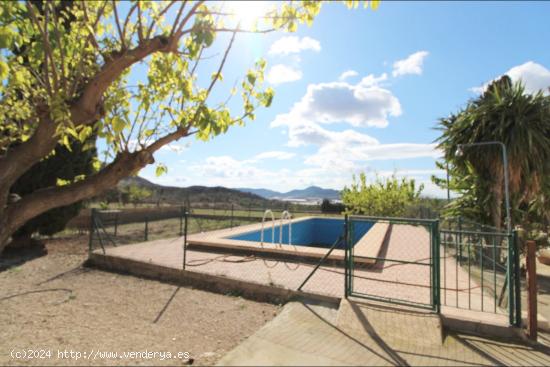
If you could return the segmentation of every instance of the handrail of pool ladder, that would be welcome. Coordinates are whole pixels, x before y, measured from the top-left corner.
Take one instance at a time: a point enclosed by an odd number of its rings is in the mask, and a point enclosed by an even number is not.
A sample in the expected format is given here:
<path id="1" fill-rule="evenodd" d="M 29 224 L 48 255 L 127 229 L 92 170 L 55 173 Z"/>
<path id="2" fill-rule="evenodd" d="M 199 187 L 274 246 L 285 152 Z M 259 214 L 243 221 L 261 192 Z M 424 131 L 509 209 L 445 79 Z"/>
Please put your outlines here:
<path id="1" fill-rule="evenodd" d="M 292 235 L 291 228 L 291 221 L 292 217 L 289 211 L 285 210 L 281 215 L 280 222 L 280 232 L 279 245 L 282 245 L 283 222 L 286 219 L 288 221 L 289 229 L 289 238 L 288 245 L 291 245 L 291 239 Z"/>
<path id="2" fill-rule="evenodd" d="M 264 226 L 265 220 L 268 214 L 271 214 L 272 224 L 272 243 L 276 243 L 274 242 L 275 234 L 274 236 L 275 217 L 273 213 L 270 209 L 267 209 L 264 213 L 262 220 L 261 235 L 261 245 L 263 245 L 264 239 Z"/>

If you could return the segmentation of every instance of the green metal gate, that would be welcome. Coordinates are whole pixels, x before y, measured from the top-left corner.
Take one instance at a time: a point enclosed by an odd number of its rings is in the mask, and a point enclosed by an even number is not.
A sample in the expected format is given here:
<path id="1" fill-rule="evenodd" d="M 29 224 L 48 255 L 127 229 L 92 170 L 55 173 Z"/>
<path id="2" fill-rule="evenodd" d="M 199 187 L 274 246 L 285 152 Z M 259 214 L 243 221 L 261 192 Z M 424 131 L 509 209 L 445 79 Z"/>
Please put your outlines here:
<path id="1" fill-rule="evenodd" d="M 345 282 L 346 296 L 351 296 L 429 309 L 440 312 L 440 299 L 439 232 L 437 220 L 373 217 L 352 215 L 346 219 L 345 241 L 346 245 L 345 259 L 346 263 Z M 366 235 L 362 236 L 361 228 L 371 225 Z"/>
<path id="2" fill-rule="evenodd" d="M 508 232 L 489 226 L 476 223 L 458 217 L 442 219 L 440 226 L 441 252 L 441 301 L 444 306 L 509 316 L 509 325 L 519 326 L 521 321 L 520 277 L 518 244 L 517 231 Z"/>

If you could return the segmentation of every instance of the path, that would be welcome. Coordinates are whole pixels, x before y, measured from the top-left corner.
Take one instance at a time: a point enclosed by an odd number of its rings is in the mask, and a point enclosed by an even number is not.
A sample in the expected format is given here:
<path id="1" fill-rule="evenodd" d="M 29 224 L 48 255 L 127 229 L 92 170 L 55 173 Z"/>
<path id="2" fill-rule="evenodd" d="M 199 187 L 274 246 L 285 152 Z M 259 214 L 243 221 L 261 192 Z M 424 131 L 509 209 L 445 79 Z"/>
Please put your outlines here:
<path id="1" fill-rule="evenodd" d="M 455 334 L 446 335 L 443 340 L 438 323 L 433 314 L 424 314 L 408 310 L 387 308 L 379 305 L 343 301 L 338 310 L 316 305 L 312 305 L 292 302 L 286 305 L 280 315 L 267 324 L 221 359 L 218 365 L 422 365 L 452 366 L 461 365 L 550 365 L 549 349 L 542 346 L 532 347 L 508 341 L 499 341 L 470 336 Z"/>

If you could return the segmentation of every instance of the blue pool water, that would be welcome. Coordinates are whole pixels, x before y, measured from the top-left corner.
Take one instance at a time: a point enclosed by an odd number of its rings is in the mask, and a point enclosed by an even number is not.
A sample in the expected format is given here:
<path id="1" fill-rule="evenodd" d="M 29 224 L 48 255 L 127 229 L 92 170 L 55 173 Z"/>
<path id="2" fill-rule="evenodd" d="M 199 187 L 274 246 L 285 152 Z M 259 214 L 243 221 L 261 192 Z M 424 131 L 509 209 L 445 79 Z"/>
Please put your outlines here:
<path id="1" fill-rule="evenodd" d="M 330 247 L 338 238 L 343 233 L 344 223 L 344 219 L 326 218 L 314 218 L 292 223 L 291 227 L 292 239 L 291 243 L 294 245 L 320 247 Z M 354 224 L 354 230 L 352 242 L 354 244 L 367 233 L 369 229 L 373 226 L 373 222 L 362 221 Z M 258 242 L 261 242 L 261 230 L 255 231 L 228 237 L 229 239 Z M 264 232 L 264 243 L 272 243 L 272 222 L 266 222 Z M 282 244 L 289 244 L 289 228 L 288 223 L 283 225 L 282 234 Z M 279 243 L 280 229 L 279 220 L 275 225 L 275 243 Z"/>

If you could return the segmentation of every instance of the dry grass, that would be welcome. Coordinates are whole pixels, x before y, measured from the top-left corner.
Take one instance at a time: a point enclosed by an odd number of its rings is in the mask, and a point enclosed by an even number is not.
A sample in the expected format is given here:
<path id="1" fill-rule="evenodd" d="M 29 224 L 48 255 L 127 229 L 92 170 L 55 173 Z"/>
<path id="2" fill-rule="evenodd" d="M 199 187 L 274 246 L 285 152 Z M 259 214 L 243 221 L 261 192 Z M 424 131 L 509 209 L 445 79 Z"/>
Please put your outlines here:
<path id="1" fill-rule="evenodd" d="M 56 239 L 48 242 L 49 254 L 10 268 L 0 273 L 0 365 L 28 364 L 41 365 L 91 365 L 133 365 L 137 364 L 182 365 L 183 361 L 176 359 L 162 360 L 158 357 L 153 359 L 59 359 L 57 354 L 58 350 L 120 352 L 142 351 L 163 352 L 189 352 L 196 364 L 213 364 L 224 354 L 275 316 L 279 310 L 277 306 L 186 288 L 182 288 L 157 282 L 85 268 L 81 266 L 86 254 L 86 235 L 73 239 Z M 52 358 L 27 360 L 10 358 L 10 353 L 13 349 L 52 350 Z"/>

